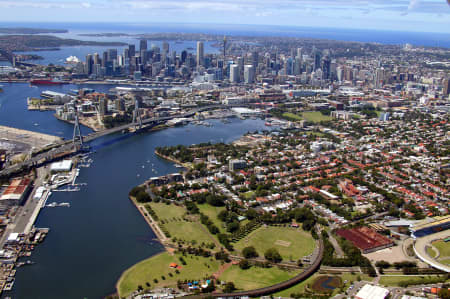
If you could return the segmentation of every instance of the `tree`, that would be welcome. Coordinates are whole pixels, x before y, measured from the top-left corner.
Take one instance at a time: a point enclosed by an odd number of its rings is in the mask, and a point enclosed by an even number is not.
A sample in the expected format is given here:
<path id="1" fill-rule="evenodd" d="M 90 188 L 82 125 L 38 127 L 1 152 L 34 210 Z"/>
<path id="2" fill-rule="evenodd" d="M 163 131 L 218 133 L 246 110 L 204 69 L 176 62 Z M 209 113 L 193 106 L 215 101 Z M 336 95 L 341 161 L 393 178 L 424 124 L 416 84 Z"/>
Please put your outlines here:
<path id="1" fill-rule="evenodd" d="M 223 290 L 225 293 L 229 293 L 233 292 L 236 288 L 233 282 L 227 282 Z"/>
<path id="2" fill-rule="evenodd" d="M 280 254 L 276 248 L 271 248 L 267 250 L 266 251 L 264 255 L 266 259 L 272 262 L 277 263 L 282 261 L 282 258 Z"/>
<path id="3" fill-rule="evenodd" d="M 247 246 L 249 247 L 245 247 L 242 251 L 242 255 L 247 259 L 250 258 L 254 258 L 259 256 L 256 250 L 253 246 Z"/>
<path id="4" fill-rule="evenodd" d="M 446 299 L 450 299 L 450 291 L 448 289 L 444 288 L 442 288 L 439 292 L 438 294 L 439 298 Z"/>
<path id="5" fill-rule="evenodd" d="M 136 196 L 136 200 L 141 203 L 151 202 L 151 198 L 148 193 L 144 191 L 140 191 Z"/>
<path id="6" fill-rule="evenodd" d="M 244 270 L 247 269 L 248 269 L 252 266 L 251 265 L 247 259 L 244 259 L 239 262 L 239 267 Z"/>

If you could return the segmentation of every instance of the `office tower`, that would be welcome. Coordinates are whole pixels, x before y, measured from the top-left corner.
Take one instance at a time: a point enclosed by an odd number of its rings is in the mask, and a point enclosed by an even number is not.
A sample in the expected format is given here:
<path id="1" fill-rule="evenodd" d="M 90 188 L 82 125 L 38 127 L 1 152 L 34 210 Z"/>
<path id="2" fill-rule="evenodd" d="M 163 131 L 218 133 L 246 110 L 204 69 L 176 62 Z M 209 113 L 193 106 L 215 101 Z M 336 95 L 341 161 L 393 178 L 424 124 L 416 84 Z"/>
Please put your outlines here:
<path id="1" fill-rule="evenodd" d="M 331 67 L 331 58 L 330 60 L 329 56 L 325 56 L 323 59 L 322 63 L 323 79 L 330 79 Z"/>
<path id="2" fill-rule="evenodd" d="M 123 55 L 119 55 L 117 58 L 117 65 L 120 66 L 124 66 L 125 62 L 124 60 L 124 56 Z"/>
<path id="3" fill-rule="evenodd" d="M 245 65 L 244 68 L 244 80 L 246 84 L 250 84 L 254 83 L 255 73 L 255 69 L 253 65 Z"/>
<path id="4" fill-rule="evenodd" d="M 128 57 L 131 58 L 135 56 L 136 55 L 135 50 L 135 46 L 134 44 L 130 44 L 128 48 Z"/>
<path id="5" fill-rule="evenodd" d="M 339 67 L 336 68 L 336 73 L 337 79 L 338 81 L 342 81 L 344 78 L 344 72 L 343 68 L 339 66 Z"/>
<path id="6" fill-rule="evenodd" d="M 161 50 L 160 52 L 160 47 L 156 46 L 157 45 L 152 45 L 151 51 L 152 50 L 155 56 L 155 54 L 160 54 Z"/>
<path id="7" fill-rule="evenodd" d="M 214 79 L 220 81 L 224 80 L 223 79 L 223 69 L 221 68 L 215 68 L 214 71 Z"/>
<path id="8" fill-rule="evenodd" d="M 129 53 L 129 49 L 127 48 L 124 49 L 124 54 L 123 55 L 125 59 L 129 58 L 130 57 Z"/>
<path id="9" fill-rule="evenodd" d="M 255 51 L 254 52 L 253 51 L 251 55 L 252 57 L 252 64 L 254 68 L 254 70 L 258 67 L 259 57 L 258 53 L 259 52 Z"/>
<path id="10" fill-rule="evenodd" d="M 172 51 L 171 59 L 171 63 L 174 64 L 176 63 L 176 51 Z"/>
<path id="11" fill-rule="evenodd" d="M 218 60 L 217 61 L 217 67 L 219 68 L 223 68 L 224 66 L 224 61 L 220 59 Z"/>
<path id="12" fill-rule="evenodd" d="M 140 42 L 140 52 L 144 51 L 142 50 L 147 50 L 147 40 L 143 39 L 141 39 Z"/>
<path id="13" fill-rule="evenodd" d="M 225 60 L 226 55 L 226 51 L 227 41 L 226 36 L 224 36 L 223 45 L 223 59 Z"/>
<path id="14" fill-rule="evenodd" d="M 185 63 L 187 57 L 187 53 L 188 54 L 186 50 L 183 50 L 181 53 L 181 62 L 184 63 Z"/>
<path id="15" fill-rule="evenodd" d="M 301 59 L 298 57 L 296 57 L 294 61 L 294 75 L 300 75 L 301 73 L 302 68 L 301 67 Z"/>
<path id="16" fill-rule="evenodd" d="M 86 57 L 86 72 L 88 75 L 92 74 L 93 70 L 93 58 L 91 54 L 88 54 Z"/>
<path id="17" fill-rule="evenodd" d="M 169 53 L 169 43 L 167 42 L 163 42 L 162 44 L 162 48 L 164 53 Z"/>
<path id="18" fill-rule="evenodd" d="M 94 65 L 99 64 L 100 64 L 100 57 L 98 53 L 94 53 L 93 58 L 93 63 Z"/>
<path id="19" fill-rule="evenodd" d="M 450 94 L 450 79 L 448 78 L 443 81 L 443 94 L 446 96 Z"/>
<path id="20" fill-rule="evenodd" d="M 375 88 L 380 88 L 382 86 L 384 78 L 384 68 L 377 68 L 375 72 L 375 76 L 374 81 Z"/>
<path id="21" fill-rule="evenodd" d="M 204 65 L 204 46 L 203 42 L 199 41 L 197 43 L 197 66 Z"/>
<path id="22" fill-rule="evenodd" d="M 297 48 L 297 53 L 296 57 L 300 59 L 301 62 L 302 60 L 302 48 Z"/>
<path id="23" fill-rule="evenodd" d="M 315 50 L 313 53 L 314 57 L 314 71 L 318 69 L 320 69 L 321 65 L 321 54 L 319 50 Z"/>
<path id="24" fill-rule="evenodd" d="M 117 59 L 117 54 L 118 56 L 117 49 L 108 49 L 107 53 L 107 58 L 108 62 L 112 62 L 113 60 Z"/>
<path id="25" fill-rule="evenodd" d="M 285 60 L 284 69 L 285 67 L 285 74 L 288 75 L 292 75 L 293 73 L 293 66 L 294 68 L 293 60 L 290 56 L 289 58 Z"/>
<path id="26" fill-rule="evenodd" d="M 230 66 L 230 82 L 235 83 L 239 83 L 239 66 L 237 64 L 233 64 L 231 65 Z"/>
<path id="27" fill-rule="evenodd" d="M 102 57 L 101 64 L 102 67 L 106 67 L 106 65 L 108 61 L 108 54 L 106 51 L 102 53 Z"/>
<path id="28" fill-rule="evenodd" d="M 146 50 L 142 50 L 140 51 L 141 63 L 145 65 L 147 62 L 149 58 L 148 53 L 150 52 Z"/>

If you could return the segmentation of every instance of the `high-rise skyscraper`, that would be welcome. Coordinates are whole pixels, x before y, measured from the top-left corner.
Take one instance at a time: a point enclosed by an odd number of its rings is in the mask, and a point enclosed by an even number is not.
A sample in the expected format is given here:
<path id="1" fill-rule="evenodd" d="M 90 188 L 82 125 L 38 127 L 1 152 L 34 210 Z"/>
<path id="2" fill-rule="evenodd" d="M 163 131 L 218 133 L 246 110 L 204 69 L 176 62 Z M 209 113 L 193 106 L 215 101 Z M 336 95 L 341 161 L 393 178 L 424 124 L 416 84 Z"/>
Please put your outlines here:
<path id="1" fill-rule="evenodd" d="M 246 84 L 250 84 L 254 83 L 255 75 L 255 69 L 253 65 L 245 65 L 244 68 L 244 80 Z"/>
<path id="2" fill-rule="evenodd" d="M 239 81 L 239 66 L 236 64 L 231 64 L 230 67 L 230 82 L 234 83 L 238 83 Z"/>
<path id="3" fill-rule="evenodd" d="M 197 43 L 197 66 L 204 65 L 204 46 L 203 42 L 199 41 Z"/>
<path id="4" fill-rule="evenodd" d="M 443 94 L 446 96 L 450 94 L 450 79 L 448 78 L 443 81 Z"/>
<path id="5" fill-rule="evenodd" d="M 297 53 L 296 57 L 300 59 L 301 62 L 302 58 L 302 48 L 297 48 Z"/>
<path id="6" fill-rule="evenodd" d="M 330 60 L 329 56 L 325 56 L 323 59 L 322 63 L 323 79 L 328 79 L 330 78 L 331 68 L 331 58 Z"/>
<path id="7" fill-rule="evenodd" d="M 185 63 L 187 57 L 187 53 L 188 54 L 186 50 L 183 50 L 181 53 L 181 62 L 184 63 Z"/>
<path id="8" fill-rule="evenodd" d="M 144 51 L 142 50 L 147 50 L 147 40 L 143 39 L 141 39 L 140 42 L 140 52 Z"/>
<path id="9" fill-rule="evenodd" d="M 129 54 L 128 58 L 131 58 L 135 56 L 135 46 L 134 44 L 130 44 L 128 48 L 128 56 Z"/>
<path id="10" fill-rule="evenodd" d="M 93 58 L 93 62 L 94 66 L 96 64 L 100 64 L 100 57 L 98 53 L 94 53 Z"/>
<path id="11" fill-rule="evenodd" d="M 252 54 L 252 64 L 255 70 L 258 66 L 259 58 L 259 56 L 257 51 L 253 51 Z"/>
<path id="12" fill-rule="evenodd" d="M 117 49 L 108 49 L 108 50 L 107 54 L 108 53 L 107 57 L 109 62 L 111 62 L 116 59 L 117 59 Z"/>
<path id="13" fill-rule="evenodd" d="M 164 53 L 169 53 L 169 43 L 167 42 L 163 42 L 162 47 Z"/>
<path id="14" fill-rule="evenodd" d="M 320 51 L 315 49 L 313 53 L 314 57 L 314 71 L 321 68 L 321 53 Z"/>
<path id="15" fill-rule="evenodd" d="M 86 57 L 86 72 L 88 75 L 92 74 L 93 70 L 93 58 L 92 54 L 88 54 Z"/>

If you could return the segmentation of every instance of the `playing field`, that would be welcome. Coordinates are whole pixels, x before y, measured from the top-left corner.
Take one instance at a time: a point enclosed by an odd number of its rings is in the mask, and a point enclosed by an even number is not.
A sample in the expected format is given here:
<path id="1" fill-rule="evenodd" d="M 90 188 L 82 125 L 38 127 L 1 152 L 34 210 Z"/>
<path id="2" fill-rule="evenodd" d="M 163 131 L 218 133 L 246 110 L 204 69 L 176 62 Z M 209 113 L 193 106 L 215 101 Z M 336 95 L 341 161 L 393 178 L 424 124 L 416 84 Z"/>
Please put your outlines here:
<path id="1" fill-rule="evenodd" d="M 233 282 L 238 290 L 249 290 L 269 286 L 289 279 L 298 274 L 298 271 L 288 271 L 282 270 L 277 267 L 267 268 L 262 268 L 253 266 L 249 269 L 243 270 L 237 265 L 233 265 L 224 272 L 219 278 L 222 281 Z"/>
<path id="2" fill-rule="evenodd" d="M 200 280 L 204 277 L 212 274 L 218 270 L 219 266 L 219 262 L 212 258 L 194 257 L 184 257 L 187 264 L 183 266 L 179 260 L 179 255 L 172 256 L 165 252 L 145 260 L 133 266 L 124 272 L 117 283 L 117 288 L 120 298 L 126 297 L 132 292 L 136 290 L 141 285 L 143 289 L 161 287 L 173 287 L 177 285 L 177 280 Z M 177 270 L 181 273 L 176 274 L 175 269 L 169 267 L 171 263 L 177 263 L 181 268 Z M 158 279 L 155 284 L 154 279 Z M 163 275 L 165 279 L 161 279 Z M 150 283 L 150 287 L 146 285 Z"/>
<path id="3" fill-rule="evenodd" d="M 327 121 L 332 119 L 331 116 L 323 115 L 321 112 L 315 111 L 311 112 L 303 112 L 302 115 L 305 120 L 313 122 Z"/>
<path id="4" fill-rule="evenodd" d="M 261 257 L 263 257 L 266 250 L 273 247 L 277 249 L 285 262 L 291 260 L 296 261 L 302 257 L 311 254 L 314 250 L 315 242 L 309 233 L 304 231 L 299 228 L 277 227 L 268 226 L 266 227 L 261 227 L 254 231 L 234 245 L 235 250 L 241 253 L 243 248 L 253 245 Z"/>
<path id="5" fill-rule="evenodd" d="M 443 240 L 439 240 L 432 243 L 432 245 L 436 247 L 439 251 L 439 258 L 446 258 L 450 257 L 450 242 L 444 242 Z"/>

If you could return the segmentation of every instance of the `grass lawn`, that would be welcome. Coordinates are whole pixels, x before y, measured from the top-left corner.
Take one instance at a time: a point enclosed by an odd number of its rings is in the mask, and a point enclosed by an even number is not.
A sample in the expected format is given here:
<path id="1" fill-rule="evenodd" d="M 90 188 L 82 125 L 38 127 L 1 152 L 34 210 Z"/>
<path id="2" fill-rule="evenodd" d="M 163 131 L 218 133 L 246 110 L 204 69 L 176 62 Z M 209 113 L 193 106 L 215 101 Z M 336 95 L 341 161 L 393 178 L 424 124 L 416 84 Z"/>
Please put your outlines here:
<path id="1" fill-rule="evenodd" d="M 309 233 L 304 231 L 299 228 L 297 229 L 285 227 L 275 227 L 269 226 L 267 227 L 261 227 L 254 231 L 234 245 L 235 250 L 241 253 L 243 248 L 253 245 L 261 257 L 263 257 L 266 250 L 273 247 L 277 249 L 285 261 L 289 261 L 291 258 L 295 261 L 304 256 L 311 254 L 313 251 L 316 243 Z"/>
<path id="2" fill-rule="evenodd" d="M 262 268 L 253 266 L 249 269 L 245 270 L 240 269 L 238 265 L 233 265 L 224 272 L 219 278 L 220 280 L 228 282 L 232 281 L 235 285 L 238 290 L 247 290 L 259 288 L 269 286 L 281 282 L 285 281 L 291 278 L 296 275 L 299 271 L 288 271 L 282 270 L 277 267 L 267 268 Z"/>
<path id="3" fill-rule="evenodd" d="M 439 240 L 432 243 L 432 245 L 436 247 L 439 251 L 440 254 L 439 257 L 440 258 L 450 257 L 450 242 L 444 242 L 443 240 Z"/>
<path id="4" fill-rule="evenodd" d="M 322 113 L 317 111 L 312 111 L 314 112 L 303 112 L 302 115 L 305 120 L 313 122 L 327 121 L 332 119 L 332 117 L 330 116 L 323 115 Z"/>
<path id="5" fill-rule="evenodd" d="M 197 244 L 206 243 L 212 243 L 213 241 L 207 233 L 203 230 L 201 226 L 202 224 L 199 222 L 175 221 L 164 223 L 164 227 L 170 232 L 171 238 L 176 237 L 177 239 L 181 239 L 185 241 L 189 241 L 196 240 Z"/>
<path id="6" fill-rule="evenodd" d="M 300 116 L 296 114 L 290 112 L 286 112 L 281 115 L 286 119 L 294 121 L 301 121 L 303 118 Z"/>
<path id="7" fill-rule="evenodd" d="M 119 293 L 119 297 L 122 298 L 127 296 L 138 288 L 139 285 L 146 289 L 152 289 L 158 287 L 169 287 L 176 286 L 178 280 L 183 280 L 187 279 L 194 280 L 199 280 L 206 276 L 210 275 L 217 271 L 220 264 L 212 258 L 195 257 L 183 257 L 188 265 L 182 266 L 179 260 L 179 255 L 170 256 L 169 253 L 165 252 L 138 263 L 127 270 L 122 274 L 117 284 L 117 288 Z M 181 265 L 180 273 L 176 274 L 174 269 L 169 267 L 170 263 L 176 263 Z M 159 281 L 157 283 L 153 282 L 155 278 Z M 150 285 L 150 287 L 146 286 L 147 281 Z M 160 277 L 165 276 L 165 281 Z M 171 272 L 172 277 L 168 276 Z"/>
<path id="8" fill-rule="evenodd" d="M 397 276 L 381 276 L 379 283 L 380 285 L 391 286 L 399 286 L 399 283 L 404 281 L 417 280 L 417 284 L 420 284 L 423 279 L 423 278 L 436 277 L 434 276 L 414 276 L 401 275 Z"/>
<path id="9" fill-rule="evenodd" d="M 242 194 L 245 198 L 245 199 L 249 200 L 253 197 L 255 193 L 252 191 L 248 191 Z"/>
<path id="10" fill-rule="evenodd" d="M 201 213 L 202 213 L 209 217 L 214 224 L 218 227 L 221 232 L 225 232 L 225 230 L 223 226 L 223 222 L 218 219 L 217 215 L 222 211 L 226 209 L 225 207 L 215 207 L 206 203 L 205 204 L 201 204 L 197 205 Z"/>
<path id="11" fill-rule="evenodd" d="M 333 276 L 333 274 L 315 274 L 306 280 L 290 288 L 277 293 L 273 294 L 274 297 L 290 297 L 291 294 L 296 293 L 305 293 L 305 287 L 308 285 L 312 286 L 317 277 L 325 275 L 329 275 Z M 362 280 L 367 281 L 371 281 L 374 279 L 366 275 L 362 274 L 358 274 L 344 273 L 346 274 L 336 275 L 342 278 L 342 282 L 347 281 L 344 285 L 344 290 L 348 288 L 355 280 L 356 282 L 359 276 Z M 333 296 L 340 292 L 340 288 L 334 289 Z"/>
<path id="12" fill-rule="evenodd" d="M 427 253 L 430 257 L 435 258 L 437 254 L 436 253 L 434 249 L 432 247 L 426 246 L 426 251 Z"/>
<path id="13" fill-rule="evenodd" d="M 185 213 L 186 213 L 186 209 L 183 207 L 172 204 L 168 205 L 164 203 L 158 202 L 159 203 L 151 202 L 150 205 L 155 212 L 159 219 L 164 220 L 171 220 L 175 217 L 176 218 L 182 218 Z"/>

